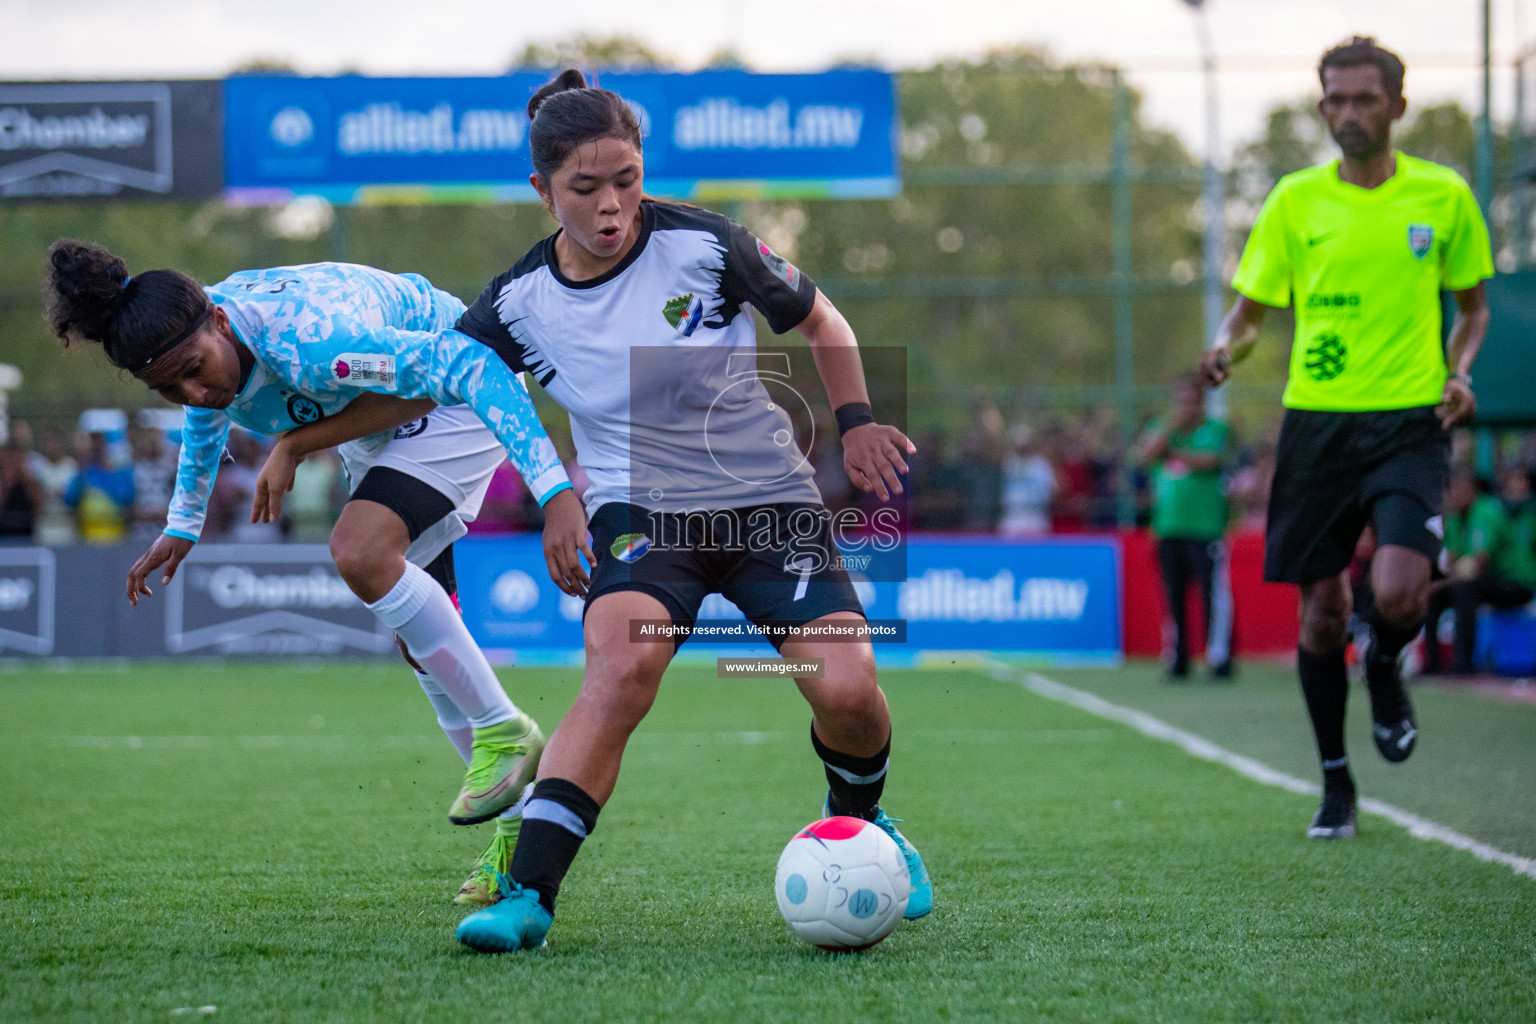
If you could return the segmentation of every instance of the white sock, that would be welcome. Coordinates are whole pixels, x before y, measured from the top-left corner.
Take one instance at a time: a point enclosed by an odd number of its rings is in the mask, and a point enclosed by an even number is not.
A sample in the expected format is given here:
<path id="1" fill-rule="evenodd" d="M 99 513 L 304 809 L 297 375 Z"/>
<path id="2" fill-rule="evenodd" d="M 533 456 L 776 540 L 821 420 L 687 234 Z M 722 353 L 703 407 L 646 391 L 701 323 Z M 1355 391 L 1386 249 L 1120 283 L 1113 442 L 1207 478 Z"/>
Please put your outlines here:
<path id="1" fill-rule="evenodd" d="M 474 728 L 483 728 L 507 721 L 519 715 L 443 588 L 418 566 L 407 562 L 401 578 L 383 598 L 367 606 L 383 625 L 393 630 L 404 642 L 415 662 L 422 667 Z"/>
<path id="2" fill-rule="evenodd" d="M 467 766 L 470 762 L 473 730 L 468 720 L 431 677 L 419 671 L 415 675 L 435 711 L 438 723 Z"/>

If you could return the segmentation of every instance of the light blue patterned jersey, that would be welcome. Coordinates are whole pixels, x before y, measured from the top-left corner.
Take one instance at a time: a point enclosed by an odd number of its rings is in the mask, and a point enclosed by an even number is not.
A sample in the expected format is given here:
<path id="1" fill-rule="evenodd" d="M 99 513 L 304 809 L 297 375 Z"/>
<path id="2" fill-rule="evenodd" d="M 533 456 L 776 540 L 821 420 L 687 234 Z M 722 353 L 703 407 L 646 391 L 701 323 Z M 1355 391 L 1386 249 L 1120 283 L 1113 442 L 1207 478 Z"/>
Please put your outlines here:
<path id="1" fill-rule="evenodd" d="M 226 312 L 238 336 L 256 357 L 248 383 L 224 410 L 187 407 L 175 494 L 169 510 L 167 534 L 198 540 L 220 458 L 232 423 L 264 435 L 280 434 L 336 413 L 365 390 L 407 399 L 428 398 L 443 406 L 469 404 L 494 433 L 541 504 L 570 483 L 521 381 L 492 350 L 451 328 L 465 308 L 459 300 L 415 274 L 396 275 L 358 264 L 325 263 L 239 272 L 207 289 L 210 299 Z"/>

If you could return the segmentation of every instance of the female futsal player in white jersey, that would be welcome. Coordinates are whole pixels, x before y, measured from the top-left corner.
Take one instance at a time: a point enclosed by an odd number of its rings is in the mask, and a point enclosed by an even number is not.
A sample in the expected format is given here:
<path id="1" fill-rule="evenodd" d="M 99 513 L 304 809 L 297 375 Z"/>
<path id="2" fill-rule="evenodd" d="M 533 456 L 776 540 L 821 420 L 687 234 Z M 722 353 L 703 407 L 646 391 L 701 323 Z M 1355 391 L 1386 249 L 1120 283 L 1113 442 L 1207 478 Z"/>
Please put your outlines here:
<path id="1" fill-rule="evenodd" d="M 874 421 L 853 331 L 813 282 L 738 225 L 709 211 L 642 198 L 643 158 L 637 118 L 623 99 L 569 70 L 541 90 L 529 104 L 532 183 L 561 227 L 490 285 L 456 327 L 497 352 L 511 370 L 530 372 L 570 414 L 579 461 L 591 481 L 586 497 L 598 560 L 586 596 L 584 630 L 587 658 L 580 694 L 545 750 L 500 902 L 463 920 L 459 939 L 483 952 L 538 947 L 551 925 L 559 884 L 614 788 L 627 740 L 648 710 L 676 647 L 672 641 L 634 642 L 629 625 L 641 619 L 691 625 L 706 595 L 720 591 L 756 623 L 792 631 L 774 641 L 786 658 L 824 658 L 825 677 L 796 679 L 813 712 L 811 740 L 829 781 L 828 811 L 872 820 L 895 839 L 905 855 L 913 883 L 906 917 L 922 917 L 932 908 L 932 890 L 922 859 L 879 806 L 890 752 L 890 718 L 869 642 L 840 643 L 808 638 L 823 626 L 863 624 L 863 609 L 832 545 L 822 499 L 791 439 L 789 420 L 759 383 L 743 382 L 739 358 L 755 359 L 753 307 L 779 332 L 795 328 L 809 340 L 841 431 L 851 480 L 887 500 L 914 449 L 901 431 Z"/>
<path id="2" fill-rule="evenodd" d="M 292 438 L 280 440 L 262 479 L 277 495 L 291 482 L 293 466 L 307 452 L 339 444 L 352 492 L 330 539 L 332 554 L 344 580 L 396 637 L 468 772 L 449 816 L 458 825 L 499 818 L 495 835 L 456 901 L 481 905 L 498 899 L 496 872 L 506 869 L 518 829 L 521 792 L 532 778 L 546 741 L 534 721 L 514 707 L 457 612 L 452 547 L 476 512 L 505 450 L 546 509 L 545 548 L 551 574 L 562 587 L 575 593 L 586 518 L 520 381 L 481 347 L 448 330 L 465 306 L 416 275 L 395 275 L 364 266 L 331 263 L 240 272 L 207 289 L 176 270 L 151 270 L 129 278 L 124 262 L 98 246 L 63 239 L 50 249 L 50 324 L 63 343 L 81 339 L 101 343 L 109 360 L 186 410 L 178 477 L 165 532 L 129 571 L 128 599 L 151 594 L 146 578 L 158 568 L 166 584 L 198 539 L 218 463 L 232 423 L 269 436 L 311 424 L 303 447 Z M 258 501 L 264 514 L 281 499 Z"/>

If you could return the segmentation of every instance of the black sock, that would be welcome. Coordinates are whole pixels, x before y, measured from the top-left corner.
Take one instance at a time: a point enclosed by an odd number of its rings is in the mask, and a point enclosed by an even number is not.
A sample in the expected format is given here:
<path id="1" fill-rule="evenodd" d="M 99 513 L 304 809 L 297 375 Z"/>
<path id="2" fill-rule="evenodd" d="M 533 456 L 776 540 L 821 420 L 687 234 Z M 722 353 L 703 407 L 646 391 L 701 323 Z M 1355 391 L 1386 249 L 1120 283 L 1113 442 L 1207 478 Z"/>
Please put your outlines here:
<path id="1" fill-rule="evenodd" d="M 1409 628 L 1398 627 L 1386 621 L 1373 605 L 1365 618 L 1373 633 L 1373 642 L 1371 646 L 1371 654 L 1373 659 L 1385 662 L 1395 661 L 1403 649 L 1413 640 L 1420 630 L 1422 624 L 1417 622 Z"/>
<path id="2" fill-rule="evenodd" d="M 574 783 L 559 778 L 546 778 L 537 782 L 524 809 L 522 822 L 509 873 L 514 881 L 538 894 L 539 901 L 552 915 L 561 883 L 587 835 L 594 829 L 600 808 L 594 799 Z"/>
<path id="3" fill-rule="evenodd" d="M 1370 693 L 1373 719 L 1378 715 L 1389 721 L 1398 720 L 1402 714 L 1402 690 L 1401 675 L 1397 668 L 1397 659 L 1402 650 L 1419 632 L 1420 624 L 1416 623 L 1408 630 L 1385 622 L 1373 606 L 1367 618 L 1373 637 L 1364 667 L 1367 686 Z"/>
<path id="4" fill-rule="evenodd" d="M 1341 787 L 1353 789 L 1344 742 L 1344 727 L 1348 690 L 1348 681 L 1343 649 L 1323 654 L 1315 654 L 1298 646 L 1298 671 L 1302 690 L 1315 735 L 1326 787 Z"/>
<path id="5" fill-rule="evenodd" d="M 872 820 L 878 812 L 878 805 L 886 778 L 890 749 L 889 737 L 881 750 L 873 756 L 859 757 L 835 751 L 825 745 L 817 735 L 813 723 L 811 735 L 814 750 L 823 763 L 830 789 L 829 810 L 832 815 L 845 815 Z"/>

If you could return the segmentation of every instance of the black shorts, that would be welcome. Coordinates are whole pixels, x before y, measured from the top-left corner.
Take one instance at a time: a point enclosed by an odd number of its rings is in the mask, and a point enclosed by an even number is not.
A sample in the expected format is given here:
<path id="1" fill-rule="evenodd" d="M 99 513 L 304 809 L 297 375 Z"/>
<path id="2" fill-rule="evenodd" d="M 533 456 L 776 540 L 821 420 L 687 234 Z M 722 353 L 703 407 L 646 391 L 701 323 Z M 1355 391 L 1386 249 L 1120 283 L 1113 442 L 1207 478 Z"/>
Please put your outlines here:
<path id="1" fill-rule="evenodd" d="M 821 505 L 782 504 L 691 514 L 656 513 L 626 503 L 607 503 L 598 508 L 589 525 L 597 561 L 585 605 L 606 593 L 638 590 L 661 601 L 675 625 L 692 625 L 706 596 L 718 592 L 738 606 L 750 622 L 788 627 L 799 626 L 835 612 L 865 613 L 845 568 L 816 552 L 835 552 L 828 514 Z"/>
<path id="2" fill-rule="evenodd" d="M 1274 477 L 1268 508 L 1264 578 L 1269 582 L 1309 583 L 1335 576 L 1349 566 L 1360 535 L 1368 523 L 1375 527 L 1378 545 L 1397 545 L 1421 552 L 1433 562 L 1440 552 L 1443 534 L 1441 511 L 1449 470 L 1450 436 L 1439 424 L 1432 406 L 1362 413 L 1287 409 L 1279 440 Z"/>
<path id="3" fill-rule="evenodd" d="M 367 500 L 383 505 L 399 516 L 406 526 L 410 540 L 414 542 L 424 531 L 455 510 L 455 503 L 447 496 L 415 477 L 390 467 L 375 466 L 369 469 L 348 500 Z M 425 569 L 451 597 L 457 591 L 452 545 L 450 543 Z"/>

